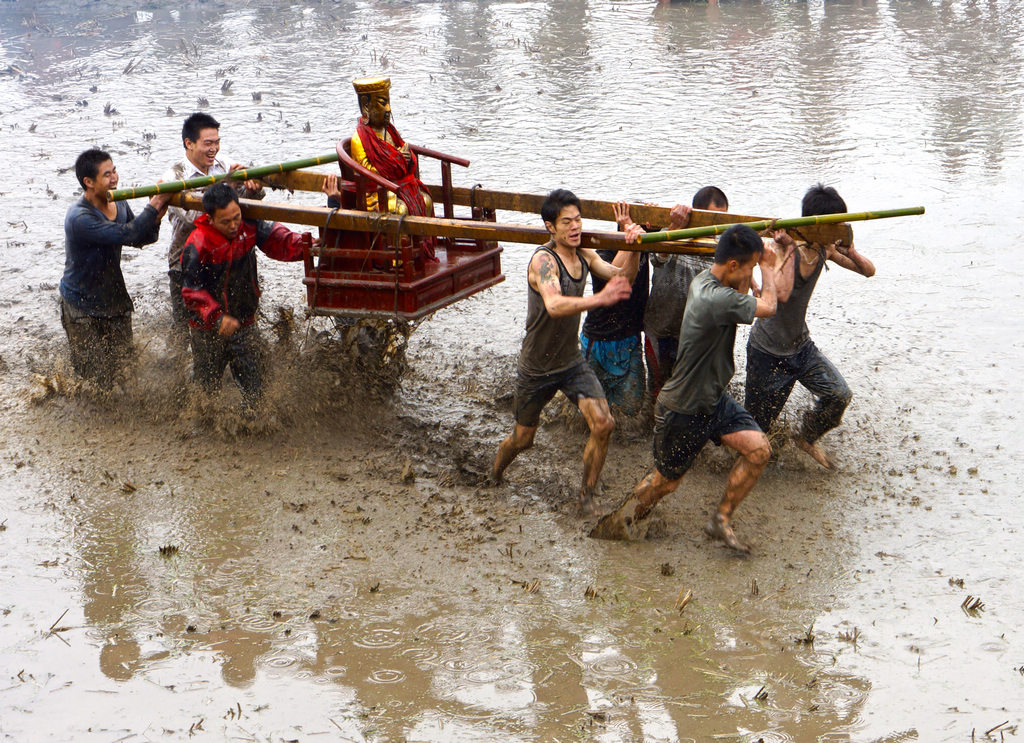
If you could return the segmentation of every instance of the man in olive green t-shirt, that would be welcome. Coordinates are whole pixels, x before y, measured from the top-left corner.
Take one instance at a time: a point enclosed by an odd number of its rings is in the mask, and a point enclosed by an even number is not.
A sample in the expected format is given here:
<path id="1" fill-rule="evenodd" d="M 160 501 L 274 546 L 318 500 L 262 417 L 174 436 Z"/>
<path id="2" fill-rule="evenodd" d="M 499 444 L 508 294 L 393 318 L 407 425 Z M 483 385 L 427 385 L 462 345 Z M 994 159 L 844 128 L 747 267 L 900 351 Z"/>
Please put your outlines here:
<path id="1" fill-rule="evenodd" d="M 708 439 L 734 449 L 741 455 L 731 470 L 723 498 L 704 531 L 740 553 L 750 550 L 735 537 L 731 524 L 732 513 L 755 485 L 772 452 L 769 442 L 752 417 L 725 390 L 734 372 L 733 352 L 737 323 L 751 324 L 756 317 L 769 317 L 776 312 L 775 275 L 792 253 L 794 241 L 781 230 L 775 233 L 775 246 L 766 247 L 756 232 L 742 224 L 729 229 L 720 237 L 712 267 L 698 274 L 691 284 L 680 331 L 678 359 L 657 400 L 653 447 L 656 469 L 643 479 L 618 508 L 600 519 L 590 536 L 611 539 L 640 539 L 646 532 L 649 514 L 657 502 L 674 490 Z M 759 298 L 749 294 L 754 266 L 760 264 L 764 284 Z"/>

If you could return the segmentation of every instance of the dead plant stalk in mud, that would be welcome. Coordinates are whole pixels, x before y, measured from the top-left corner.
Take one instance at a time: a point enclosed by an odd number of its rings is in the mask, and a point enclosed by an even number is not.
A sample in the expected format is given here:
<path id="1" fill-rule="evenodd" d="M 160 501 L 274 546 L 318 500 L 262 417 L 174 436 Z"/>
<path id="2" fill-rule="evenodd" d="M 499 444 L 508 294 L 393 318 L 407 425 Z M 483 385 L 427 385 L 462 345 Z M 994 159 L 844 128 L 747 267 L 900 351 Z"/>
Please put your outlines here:
<path id="1" fill-rule="evenodd" d="M 54 629 L 61 620 L 67 613 L 70 609 L 65 609 L 62 613 L 50 626 L 47 631 L 49 633 L 53 633 Z"/>

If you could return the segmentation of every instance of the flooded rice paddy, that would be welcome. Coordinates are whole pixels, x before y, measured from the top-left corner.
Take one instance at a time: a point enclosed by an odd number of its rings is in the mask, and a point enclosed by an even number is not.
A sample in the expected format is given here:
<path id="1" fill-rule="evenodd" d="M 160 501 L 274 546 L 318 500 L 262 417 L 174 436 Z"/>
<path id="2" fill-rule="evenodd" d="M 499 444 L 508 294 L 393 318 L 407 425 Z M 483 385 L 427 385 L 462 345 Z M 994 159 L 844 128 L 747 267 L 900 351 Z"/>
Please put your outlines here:
<path id="1" fill-rule="evenodd" d="M 1020 263 L 1024 8 L 1009 2 L 660 3 L 637 1 L 120 3 L 0 3 L 0 131 L 9 166 L 0 188 L 0 740 L 21 741 L 804 741 L 1013 740 L 1024 732 L 1024 633 L 1020 440 L 1024 268 Z M 856 395 L 842 426 L 822 441 L 840 465 L 828 474 L 783 445 L 736 522 L 755 555 L 740 561 L 703 537 L 699 527 L 719 496 L 730 459 L 711 449 L 660 509 L 665 526 L 644 544 L 595 543 L 573 507 L 584 437 L 577 422 L 552 417 L 497 491 L 478 485 L 511 421 L 511 387 L 525 313 L 527 246 L 505 246 L 505 283 L 437 314 L 411 335 L 403 384 L 389 396 L 351 370 L 324 320 L 306 321 L 300 267 L 263 261 L 265 328 L 274 348 L 273 416 L 254 428 L 237 416 L 233 389 L 205 409 L 187 394 L 187 365 L 167 340 L 166 242 L 126 254 L 124 273 L 135 303 L 138 382 L 103 396 L 70 382 L 55 292 L 63 267 L 63 214 L 77 194 L 73 157 L 93 144 L 112 151 L 124 186 L 151 183 L 181 154 L 181 119 L 201 106 L 219 119 L 226 159 L 258 164 L 326 152 L 354 129 L 353 77 L 390 75 L 396 124 L 407 140 L 471 159 L 456 183 L 539 193 L 562 185 L 585 197 L 678 203 L 709 182 L 724 188 L 735 212 L 795 216 L 803 190 L 818 180 L 837 187 L 853 211 L 923 204 L 927 216 L 856 225 L 857 245 L 879 268 L 871 281 L 835 269 L 822 278 L 808 317 L 814 339 L 844 373 Z M 625 421 L 613 437 L 600 502 L 610 507 L 652 466 L 647 432 Z M 792 420 L 809 400 L 797 391 L 785 413 Z M 280 308 L 295 310 L 295 322 L 271 329 Z"/>

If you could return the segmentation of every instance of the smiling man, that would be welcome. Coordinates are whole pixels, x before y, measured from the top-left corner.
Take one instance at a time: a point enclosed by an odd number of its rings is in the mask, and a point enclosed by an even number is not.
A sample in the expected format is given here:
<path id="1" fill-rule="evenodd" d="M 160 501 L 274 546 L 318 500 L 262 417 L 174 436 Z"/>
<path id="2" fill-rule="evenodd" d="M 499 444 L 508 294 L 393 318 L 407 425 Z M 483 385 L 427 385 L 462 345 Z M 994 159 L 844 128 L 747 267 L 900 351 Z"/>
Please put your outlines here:
<path id="1" fill-rule="evenodd" d="M 154 195 L 137 218 L 125 201 L 108 202 L 108 193 L 118 186 L 118 173 L 109 154 L 99 149 L 90 149 L 80 154 L 75 163 L 76 176 L 84 191 L 83 196 L 68 209 L 65 220 L 65 269 L 60 285 L 62 323 L 68 338 L 72 364 L 77 374 L 85 378 L 103 382 L 112 382 L 131 355 L 133 341 L 131 319 L 133 304 L 125 286 L 120 264 L 123 245 L 141 247 L 158 240 L 160 222 L 170 195 Z"/>
<path id="2" fill-rule="evenodd" d="M 173 165 L 163 176 L 165 181 L 177 181 L 231 172 L 243 166 L 237 163 L 227 167 L 218 156 L 220 149 L 220 123 L 210 115 L 199 112 L 186 117 L 182 127 L 182 139 L 186 157 Z M 167 212 L 172 231 L 168 254 L 169 269 L 168 273 L 173 327 L 187 338 L 188 314 L 182 300 L 181 258 L 184 245 L 193 228 L 195 219 L 203 212 L 171 206 Z M 232 184 L 243 198 L 262 198 L 264 193 L 257 181 L 248 180 L 243 183 Z"/>
<path id="3" fill-rule="evenodd" d="M 532 446 L 543 407 L 560 391 L 580 409 L 591 431 L 583 454 L 584 467 L 579 502 L 583 512 L 593 512 L 595 490 L 605 459 L 614 422 L 603 390 L 596 376 L 581 354 L 578 338 L 580 314 L 593 308 L 611 306 L 629 297 L 631 292 L 629 277 L 636 274 L 640 253 L 634 251 L 620 268 L 604 260 L 594 250 L 581 248 L 582 224 L 579 199 L 568 190 L 558 189 L 549 194 L 541 208 L 541 216 L 552 240 L 535 250 L 528 267 L 528 304 L 525 335 L 519 360 L 515 397 L 515 426 L 512 433 L 500 444 L 491 473 L 491 482 L 500 483 L 505 470 L 518 454 Z M 583 297 L 588 271 L 608 281 L 597 293 Z M 636 242 L 641 231 L 640 226 L 632 225 L 626 229 L 626 242 Z"/>
<path id="4" fill-rule="evenodd" d="M 194 227 L 185 244 L 182 261 L 183 301 L 189 312 L 193 358 L 193 380 L 208 394 L 219 390 L 225 367 L 229 365 L 242 394 L 244 410 L 252 413 L 261 401 L 263 392 L 264 357 L 262 340 L 255 322 L 260 293 L 255 251 L 256 246 L 273 259 L 284 261 L 298 261 L 313 244 L 310 233 L 295 233 L 277 222 L 243 220 L 236 191 L 229 184 L 219 183 L 207 189 L 203 197 L 204 213 L 195 220 Z"/>

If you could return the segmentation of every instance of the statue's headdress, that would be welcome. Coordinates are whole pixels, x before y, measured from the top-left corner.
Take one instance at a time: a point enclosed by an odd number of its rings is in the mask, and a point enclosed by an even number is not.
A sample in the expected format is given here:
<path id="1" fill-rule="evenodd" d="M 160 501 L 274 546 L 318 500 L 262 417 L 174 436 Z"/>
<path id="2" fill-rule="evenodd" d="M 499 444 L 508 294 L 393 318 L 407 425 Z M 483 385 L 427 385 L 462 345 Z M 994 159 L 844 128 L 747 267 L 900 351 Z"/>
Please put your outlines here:
<path id="1" fill-rule="evenodd" d="M 353 81 L 353 86 L 358 96 L 380 92 L 389 92 L 391 84 L 390 78 L 373 77 L 371 78 L 362 78 Z"/>

